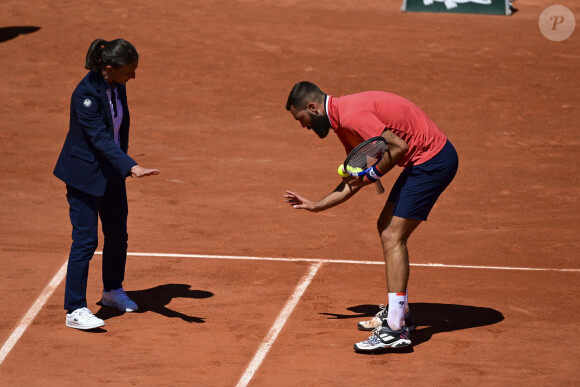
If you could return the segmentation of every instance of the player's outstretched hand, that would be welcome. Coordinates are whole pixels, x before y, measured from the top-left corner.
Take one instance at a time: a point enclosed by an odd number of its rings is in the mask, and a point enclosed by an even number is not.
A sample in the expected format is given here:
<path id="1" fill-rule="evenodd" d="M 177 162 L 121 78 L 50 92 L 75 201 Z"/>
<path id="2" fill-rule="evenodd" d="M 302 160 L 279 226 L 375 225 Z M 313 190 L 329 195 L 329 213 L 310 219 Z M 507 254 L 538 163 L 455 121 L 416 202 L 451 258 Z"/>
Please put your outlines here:
<path id="1" fill-rule="evenodd" d="M 284 196 L 285 202 L 290 204 L 293 208 L 298 209 L 305 209 L 311 211 L 315 211 L 317 207 L 316 203 L 296 193 L 287 190 Z"/>
<path id="2" fill-rule="evenodd" d="M 157 169 L 152 169 L 144 168 L 138 165 L 136 165 L 131 168 L 131 174 L 137 177 L 143 177 L 147 176 L 156 175 L 160 173 L 161 172 Z"/>

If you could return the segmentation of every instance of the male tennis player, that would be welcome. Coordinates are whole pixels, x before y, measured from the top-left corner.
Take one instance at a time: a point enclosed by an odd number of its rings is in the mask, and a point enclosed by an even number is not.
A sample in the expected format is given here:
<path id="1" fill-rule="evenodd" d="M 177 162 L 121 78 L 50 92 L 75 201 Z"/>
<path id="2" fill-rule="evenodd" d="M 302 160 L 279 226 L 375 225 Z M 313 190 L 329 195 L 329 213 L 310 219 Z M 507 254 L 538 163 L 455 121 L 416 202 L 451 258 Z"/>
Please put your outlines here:
<path id="1" fill-rule="evenodd" d="M 338 97 L 326 94 L 311 82 L 299 82 L 292 88 L 285 107 L 302 126 L 313 131 L 321 138 L 325 138 L 332 128 L 344 146 L 347 154 L 363 141 L 375 136 L 382 136 L 388 141 L 388 150 L 380 161 L 362 177 L 347 178 L 333 191 L 317 202 L 287 190 L 284 200 L 295 208 L 316 212 L 325 210 L 345 202 L 365 186 L 375 182 L 397 165 L 404 168 L 392 189 L 377 222 L 378 231 L 381 239 L 386 267 L 389 307 L 385 307 L 371 320 L 358 323 L 359 330 L 374 330 L 369 339 L 355 344 L 355 350 L 364 352 L 387 348 L 405 347 L 411 344 L 409 333 L 414 329 L 408 306 L 407 285 L 409 274 L 409 260 L 406 241 L 422 221 L 426 221 L 429 213 L 440 195 L 454 178 L 458 165 L 458 156 L 453 146 L 446 136 L 421 109 L 406 99 L 391 93 L 372 91 Z"/>

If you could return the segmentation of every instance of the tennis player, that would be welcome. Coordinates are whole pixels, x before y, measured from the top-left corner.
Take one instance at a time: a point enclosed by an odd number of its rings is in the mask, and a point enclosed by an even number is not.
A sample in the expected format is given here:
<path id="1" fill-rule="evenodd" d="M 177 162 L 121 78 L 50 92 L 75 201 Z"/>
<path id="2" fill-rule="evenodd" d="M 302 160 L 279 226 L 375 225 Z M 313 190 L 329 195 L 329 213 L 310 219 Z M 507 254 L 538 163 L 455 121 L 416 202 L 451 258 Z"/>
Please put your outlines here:
<path id="1" fill-rule="evenodd" d="M 313 212 L 323 211 L 343 203 L 364 187 L 375 182 L 397 165 L 404 168 L 393 186 L 377 222 L 385 259 L 388 294 L 388 306 L 382 308 L 373 319 L 358 323 L 359 330 L 372 330 L 373 334 L 367 340 L 354 344 L 355 350 L 365 352 L 388 348 L 406 347 L 411 344 L 410 334 L 414 327 L 408 304 L 407 285 L 410 270 L 407 241 L 415 229 L 427 218 L 437 199 L 454 178 L 458 167 L 458 156 L 453 146 L 446 136 L 420 108 L 406 99 L 391 93 L 372 91 L 338 97 L 325 94 L 315 84 L 308 82 L 299 82 L 292 88 L 285 107 L 303 127 L 313 131 L 321 138 L 326 138 L 331 128 L 344 146 L 347 154 L 363 141 L 375 136 L 382 136 L 388 141 L 388 151 L 379 162 L 362 177 L 348 177 L 334 190 L 319 201 L 310 200 L 292 191 L 286 191 L 285 201 L 296 209 L 303 209 Z"/>
<path id="2" fill-rule="evenodd" d="M 138 309 L 137 304 L 128 297 L 122 287 L 124 279 L 127 251 L 127 219 L 128 211 L 125 179 L 129 176 L 144 177 L 158 174 L 160 170 L 141 167 L 127 154 L 130 121 L 126 92 L 126 83 L 135 77 L 139 56 L 133 45 L 124 39 L 108 41 L 97 39 L 91 43 L 86 56 L 85 69 L 90 70 L 77 86 L 72 95 L 71 101 L 69 130 L 53 173 L 66 184 L 73 240 L 68 261 L 65 291 L 66 326 L 83 330 L 94 329 L 105 325 L 103 320 L 93 315 L 87 307 L 86 295 L 89 264 L 98 245 L 98 217 L 101 219 L 104 242 L 102 261 L 102 277 L 103 283 L 102 304 L 116 308 L 124 312 L 130 312 Z"/>

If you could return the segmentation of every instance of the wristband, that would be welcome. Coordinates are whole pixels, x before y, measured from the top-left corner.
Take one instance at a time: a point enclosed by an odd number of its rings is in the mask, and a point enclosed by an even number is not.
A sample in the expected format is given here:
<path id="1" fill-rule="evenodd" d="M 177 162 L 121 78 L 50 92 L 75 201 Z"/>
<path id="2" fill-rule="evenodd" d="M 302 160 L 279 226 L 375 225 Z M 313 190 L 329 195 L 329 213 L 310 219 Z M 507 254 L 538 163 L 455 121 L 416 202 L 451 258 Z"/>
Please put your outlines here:
<path id="1" fill-rule="evenodd" d="M 375 165 L 366 170 L 365 178 L 372 183 L 374 183 L 381 178 L 384 174 Z"/>

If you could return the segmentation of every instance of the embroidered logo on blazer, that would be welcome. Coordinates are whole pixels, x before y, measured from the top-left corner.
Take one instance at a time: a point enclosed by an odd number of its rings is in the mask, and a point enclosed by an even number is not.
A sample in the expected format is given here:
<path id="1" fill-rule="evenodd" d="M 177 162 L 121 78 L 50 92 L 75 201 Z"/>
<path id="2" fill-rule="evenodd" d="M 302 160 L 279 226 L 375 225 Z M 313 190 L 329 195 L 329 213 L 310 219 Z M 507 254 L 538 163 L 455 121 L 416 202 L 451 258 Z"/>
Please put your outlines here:
<path id="1" fill-rule="evenodd" d="M 84 106 L 88 108 L 89 107 L 93 104 L 92 103 L 90 99 L 85 99 L 84 102 Z"/>

